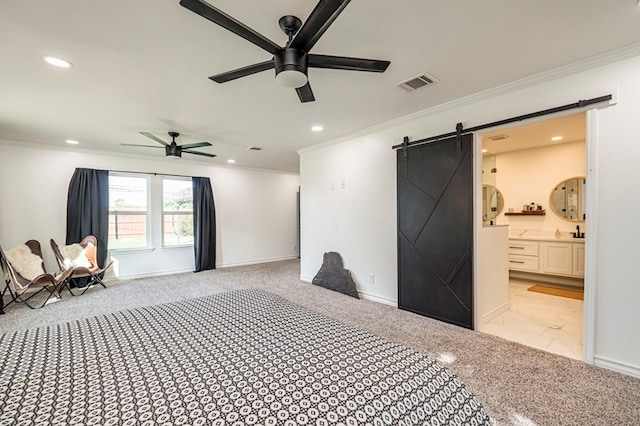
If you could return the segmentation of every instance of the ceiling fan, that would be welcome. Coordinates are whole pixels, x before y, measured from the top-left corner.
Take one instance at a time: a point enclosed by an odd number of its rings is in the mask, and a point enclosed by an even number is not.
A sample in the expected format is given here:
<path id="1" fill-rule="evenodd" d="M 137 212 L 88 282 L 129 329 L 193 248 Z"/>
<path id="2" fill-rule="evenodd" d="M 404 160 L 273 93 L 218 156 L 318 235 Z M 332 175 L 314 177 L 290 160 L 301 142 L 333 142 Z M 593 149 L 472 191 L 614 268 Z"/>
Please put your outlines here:
<path id="1" fill-rule="evenodd" d="M 271 69 L 275 69 L 276 81 L 287 87 L 295 88 L 301 102 L 310 102 L 315 100 L 307 75 L 308 68 L 323 68 L 345 70 L 375 72 L 384 72 L 389 65 L 390 61 L 313 54 L 309 53 L 318 40 L 348 4 L 351 0 L 320 0 L 304 24 L 298 17 L 287 15 L 280 18 L 279 26 L 288 37 L 288 41 L 283 48 L 235 19 L 202 0 L 179 0 L 182 6 L 241 37 L 272 54 L 273 58 L 267 61 L 251 65 L 209 77 L 213 82 L 222 83 Z"/>
<path id="2" fill-rule="evenodd" d="M 217 155 L 191 150 L 195 148 L 211 146 L 211 143 L 207 142 L 203 142 L 181 145 L 177 145 L 175 140 L 180 134 L 177 132 L 170 131 L 168 133 L 172 140 L 170 144 L 147 132 L 138 132 L 141 134 L 159 143 L 165 147 L 165 156 L 172 158 L 180 158 L 183 152 L 191 154 L 204 156 L 213 158 Z M 124 146 L 134 146 L 152 148 L 163 148 L 159 146 L 155 146 L 135 144 L 120 144 Z"/>

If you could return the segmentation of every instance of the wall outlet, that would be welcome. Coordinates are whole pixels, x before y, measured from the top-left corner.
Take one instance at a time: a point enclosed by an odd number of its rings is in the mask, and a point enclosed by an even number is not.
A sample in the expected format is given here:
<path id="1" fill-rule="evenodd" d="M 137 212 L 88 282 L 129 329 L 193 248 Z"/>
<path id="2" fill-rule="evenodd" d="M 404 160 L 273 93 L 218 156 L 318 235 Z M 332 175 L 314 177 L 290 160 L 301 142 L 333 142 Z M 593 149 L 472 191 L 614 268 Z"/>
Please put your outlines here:
<path id="1" fill-rule="evenodd" d="M 292 245 L 292 246 L 291 250 L 294 251 L 296 251 L 296 245 Z"/>
<path id="2" fill-rule="evenodd" d="M 343 179 L 341 182 L 341 187 L 343 190 L 346 186 L 346 181 Z"/>
<path id="3" fill-rule="evenodd" d="M 369 274 L 369 284 L 374 284 L 375 282 L 375 275 L 373 274 Z"/>

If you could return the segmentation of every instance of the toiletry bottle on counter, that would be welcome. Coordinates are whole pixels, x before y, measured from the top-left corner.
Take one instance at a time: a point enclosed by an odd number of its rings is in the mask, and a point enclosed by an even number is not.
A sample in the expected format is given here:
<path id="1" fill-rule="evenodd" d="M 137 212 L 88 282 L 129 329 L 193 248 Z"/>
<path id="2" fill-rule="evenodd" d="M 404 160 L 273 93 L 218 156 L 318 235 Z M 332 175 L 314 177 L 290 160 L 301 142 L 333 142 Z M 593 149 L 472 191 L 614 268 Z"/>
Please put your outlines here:
<path id="1" fill-rule="evenodd" d="M 559 238 L 557 239 L 561 238 L 561 233 L 558 228 L 557 230 L 556 228 L 555 234 L 555 238 Z"/>

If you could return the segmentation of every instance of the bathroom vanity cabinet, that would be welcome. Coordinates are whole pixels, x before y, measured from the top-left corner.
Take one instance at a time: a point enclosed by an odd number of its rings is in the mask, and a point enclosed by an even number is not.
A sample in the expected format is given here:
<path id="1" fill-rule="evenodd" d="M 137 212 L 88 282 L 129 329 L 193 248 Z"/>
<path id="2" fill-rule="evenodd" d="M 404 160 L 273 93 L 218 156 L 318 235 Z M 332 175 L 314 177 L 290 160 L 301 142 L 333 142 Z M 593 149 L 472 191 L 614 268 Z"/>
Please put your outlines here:
<path id="1" fill-rule="evenodd" d="M 508 248 L 509 266 L 509 270 L 517 270 L 531 272 L 539 272 L 539 241 L 510 240 Z"/>
<path id="2" fill-rule="evenodd" d="M 510 271 L 518 271 L 556 276 L 575 278 L 584 278 L 584 241 L 550 240 L 509 239 L 508 252 Z"/>

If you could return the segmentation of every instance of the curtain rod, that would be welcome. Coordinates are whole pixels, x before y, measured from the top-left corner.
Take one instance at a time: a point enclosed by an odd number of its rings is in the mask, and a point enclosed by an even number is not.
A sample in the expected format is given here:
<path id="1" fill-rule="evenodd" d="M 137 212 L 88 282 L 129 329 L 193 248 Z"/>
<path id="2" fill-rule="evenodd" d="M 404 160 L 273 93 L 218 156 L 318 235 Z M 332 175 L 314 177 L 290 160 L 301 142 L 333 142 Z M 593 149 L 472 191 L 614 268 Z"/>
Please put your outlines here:
<path id="1" fill-rule="evenodd" d="M 179 177 L 190 178 L 195 177 L 193 176 L 182 175 L 172 174 L 163 173 L 147 172 L 131 171 L 115 170 L 107 170 L 110 172 L 120 173 L 135 174 L 141 174 L 159 176 Z"/>
<path id="2" fill-rule="evenodd" d="M 405 137 L 404 143 L 392 146 L 392 149 L 406 148 L 410 146 L 421 144 L 473 132 L 496 126 L 522 121 L 526 119 L 534 118 L 572 109 L 581 108 L 593 104 L 612 100 L 612 94 L 586 100 L 579 100 L 578 102 L 544 110 L 518 116 L 485 124 L 466 129 L 462 129 L 461 123 L 458 123 L 457 131 L 443 134 L 414 141 L 409 142 L 407 137 Z"/>

